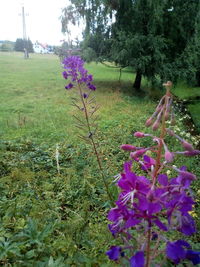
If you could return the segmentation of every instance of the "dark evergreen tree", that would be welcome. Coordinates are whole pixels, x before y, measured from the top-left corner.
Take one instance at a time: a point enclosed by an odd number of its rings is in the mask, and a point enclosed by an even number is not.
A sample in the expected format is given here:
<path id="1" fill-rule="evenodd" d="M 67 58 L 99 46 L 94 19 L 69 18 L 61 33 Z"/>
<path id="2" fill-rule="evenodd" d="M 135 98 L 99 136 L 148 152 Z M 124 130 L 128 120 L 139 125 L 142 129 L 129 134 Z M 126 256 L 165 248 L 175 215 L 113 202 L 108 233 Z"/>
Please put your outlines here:
<path id="1" fill-rule="evenodd" d="M 15 43 L 14 51 L 15 49 L 15 51 L 19 51 L 24 52 L 24 48 L 28 50 L 27 51 L 30 53 L 33 53 L 34 52 L 33 47 L 33 45 L 30 39 L 26 40 L 21 39 L 23 38 L 18 38 Z"/>

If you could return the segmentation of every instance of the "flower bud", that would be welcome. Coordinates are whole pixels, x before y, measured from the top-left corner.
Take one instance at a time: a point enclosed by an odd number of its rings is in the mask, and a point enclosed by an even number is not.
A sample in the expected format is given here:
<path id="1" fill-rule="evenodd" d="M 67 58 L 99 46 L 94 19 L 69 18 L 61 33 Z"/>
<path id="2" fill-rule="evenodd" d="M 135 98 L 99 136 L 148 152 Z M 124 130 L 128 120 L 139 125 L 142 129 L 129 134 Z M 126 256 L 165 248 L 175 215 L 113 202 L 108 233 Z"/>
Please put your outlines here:
<path id="1" fill-rule="evenodd" d="M 141 138 L 145 136 L 145 134 L 141 132 L 135 132 L 134 135 L 136 137 Z"/>
<path id="2" fill-rule="evenodd" d="M 134 152 L 131 152 L 130 155 L 131 158 L 135 159 L 142 156 L 147 150 L 145 149 L 141 149 Z"/>
<path id="3" fill-rule="evenodd" d="M 120 148 L 126 151 L 132 151 L 138 149 L 134 146 L 129 144 L 124 144 L 120 146 Z"/>
<path id="4" fill-rule="evenodd" d="M 153 121 L 152 117 L 151 117 L 146 121 L 145 126 L 148 127 L 152 125 Z"/>
<path id="5" fill-rule="evenodd" d="M 200 154 L 200 151 L 198 150 L 194 150 L 190 151 L 185 151 L 182 153 L 186 156 L 195 156 Z"/>
<path id="6" fill-rule="evenodd" d="M 167 133 L 171 136 L 175 136 L 174 132 L 170 129 L 166 129 Z"/>
<path id="7" fill-rule="evenodd" d="M 193 151 L 194 149 L 192 145 L 184 140 L 183 139 L 182 144 L 183 148 L 187 150 L 188 151 Z"/>
<path id="8" fill-rule="evenodd" d="M 164 157 L 165 155 L 165 160 L 169 163 L 173 162 L 174 158 L 174 154 L 172 152 L 168 151 L 166 151 Z"/>
<path id="9" fill-rule="evenodd" d="M 152 130 L 154 131 L 158 129 L 159 127 L 160 121 L 156 120 L 152 126 Z"/>

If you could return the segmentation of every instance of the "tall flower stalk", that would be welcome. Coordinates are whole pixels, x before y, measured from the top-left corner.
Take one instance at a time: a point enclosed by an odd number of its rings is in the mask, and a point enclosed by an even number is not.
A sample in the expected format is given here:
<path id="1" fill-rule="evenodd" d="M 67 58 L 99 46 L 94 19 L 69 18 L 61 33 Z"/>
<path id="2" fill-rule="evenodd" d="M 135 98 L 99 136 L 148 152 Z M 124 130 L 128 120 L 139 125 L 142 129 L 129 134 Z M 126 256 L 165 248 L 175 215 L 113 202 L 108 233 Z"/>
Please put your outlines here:
<path id="1" fill-rule="evenodd" d="M 192 250 L 190 244 L 183 240 L 169 240 L 169 235 L 165 235 L 165 233 L 177 231 L 187 236 L 194 234 L 196 230 L 194 221 L 190 213 L 195 202 L 191 194 L 190 183 L 197 177 L 186 169 L 185 165 L 179 168 L 173 165 L 174 159 L 176 155 L 194 156 L 200 154 L 200 151 L 194 149 L 193 146 L 174 133 L 173 130 L 166 127 L 166 121 L 174 119 L 172 103 L 173 100 L 170 91 L 172 85 L 170 81 L 163 85 L 166 89 L 166 94 L 161 99 L 153 114 L 146 122 L 147 127 L 152 127 L 153 131 L 160 129 L 160 133 L 158 137 L 152 134 L 137 132 L 133 135 L 137 138 L 151 138 L 153 142 L 152 146 L 146 148 L 125 144 L 121 146 L 122 149 L 130 152 L 130 161 L 124 163 L 124 169 L 122 173 L 118 175 L 117 185 L 120 191 L 115 207 L 109 211 L 108 218 L 111 222 L 108 226 L 113 236 L 122 240 L 124 245 L 120 246 L 112 246 L 107 252 L 108 257 L 112 260 L 125 264 L 128 262 L 131 267 L 148 267 L 152 264 L 155 266 L 162 266 L 163 256 L 176 265 L 185 260 L 189 260 L 195 265 L 200 263 L 200 253 Z M 166 142 L 168 136 L 173 137 L 179 140 L 184 151 L 170 151 Z M 144 174 L 137 174 L 133 172 L 133 161 L 139 164 Z M 171 178 L 167 176 L 168 170 L 174 172 L 174 176 Z M 171 121 L 171 125 L 175 122 Z"/>
<path id="2" fill-rule="evenodd" d="M 109 199 L 112 203 L 112 196 L 109 190 L 108 182 L 106 180 L 106 176 L 105 176 L 97 146 L 95 139 L 95 135 L 97 128 L 96 119 L 97 121 L 97 116 L 95 116 L 95 112 L 99 109 L 94 97 L 90 94 L 97 89 L 92 83 L 93 77 L 84 67 L 84 61 L 78 56 L 69 56 L 63 60 L 63 66 L 65 70 L 63 72 L 63 76 L 69 83 L 65 87 L 65 89 L 70 90 L 74 88 L 78 89 L 78 98 L 72 98 L 72 105 L 76 107 L 78 111 L 85 115 L 82 117 L 78 115 L 73 115 L 76 121 L 76 125 L 81 132 L 79 135 L 80 138 L 89 143 L 90 143 L 93 148 L 95 154 L 102 179 L 103 183 Z"/>

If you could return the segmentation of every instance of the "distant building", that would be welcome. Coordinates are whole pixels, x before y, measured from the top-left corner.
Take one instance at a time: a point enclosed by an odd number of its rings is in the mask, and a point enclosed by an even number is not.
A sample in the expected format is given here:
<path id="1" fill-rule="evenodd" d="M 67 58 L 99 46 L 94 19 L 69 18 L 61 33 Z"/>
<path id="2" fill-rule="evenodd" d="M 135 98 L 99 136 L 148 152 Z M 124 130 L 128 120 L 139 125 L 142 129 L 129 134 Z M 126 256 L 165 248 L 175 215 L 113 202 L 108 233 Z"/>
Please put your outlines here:
<path id="1" fill-rule="evenodd" d="M 53 51 L 53 47 L 48 45 L 49 44 L 42 44 L 37 41 L 35 42 L 37 43 L 33 44 L 33 48 L 35 53 L 46 54 L 51 54 L 55 51 Z"/>

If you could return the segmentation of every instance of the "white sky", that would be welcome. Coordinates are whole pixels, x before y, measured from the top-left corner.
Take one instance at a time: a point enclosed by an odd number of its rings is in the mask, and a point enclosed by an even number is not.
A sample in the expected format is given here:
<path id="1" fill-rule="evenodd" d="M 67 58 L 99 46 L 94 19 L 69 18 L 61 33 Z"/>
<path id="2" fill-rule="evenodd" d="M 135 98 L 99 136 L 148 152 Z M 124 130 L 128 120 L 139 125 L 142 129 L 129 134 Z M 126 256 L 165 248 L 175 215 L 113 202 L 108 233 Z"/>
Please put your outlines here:
<path id="1" fill-rule="evenodd" d="M 50 45 L 59 45 L 61 44 L 60 40 L 67 39 L 67 37 L 62 34 L 61 29 L 61 21 L 58 19 L 61 15 L 61 9 L 65 7 L 69 4 L 69 0 L 0 0 L 0 40 L 5 40 L 16 41 L 17 38 L 23 38 L 22 21 L 22 16 L 19 15 L 22 13 L 22 3 L 24 3 L 25 14 L 28 14 L 25 18 L 26 24 L 26 31 L 27 35 L 33 43 L 37 40 L 42 43 L 46 43 Z M 74 26 L 71 31 L 72 33 L 72 39 L 78 38 L 81 39 L 81 30 Z"/>

